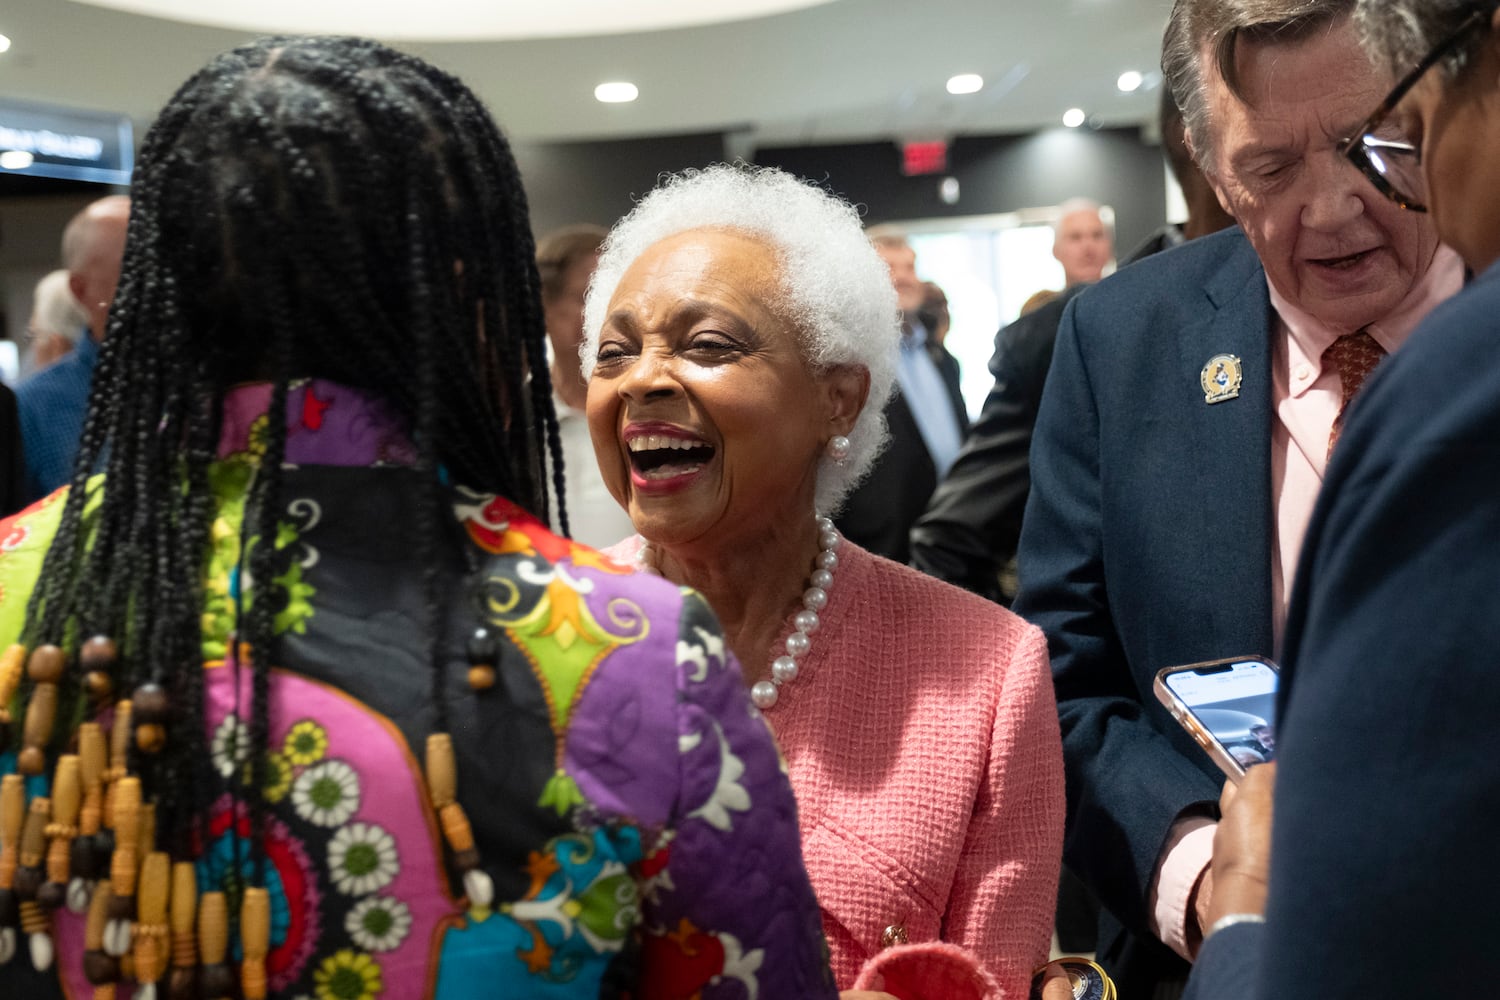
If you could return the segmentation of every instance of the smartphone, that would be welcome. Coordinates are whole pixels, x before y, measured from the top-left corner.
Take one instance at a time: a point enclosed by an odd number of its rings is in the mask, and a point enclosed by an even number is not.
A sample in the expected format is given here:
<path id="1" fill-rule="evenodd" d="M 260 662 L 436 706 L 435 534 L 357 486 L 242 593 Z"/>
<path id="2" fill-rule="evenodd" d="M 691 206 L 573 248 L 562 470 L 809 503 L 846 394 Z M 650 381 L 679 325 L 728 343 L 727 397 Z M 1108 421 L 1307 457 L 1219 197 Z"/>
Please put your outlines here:
<path id="1" fill-rule="evenodd" d="M 1249 767 L 1275 759 L 1276 722 L 1274 712 L 1278 672 L 1275 663 L 1260 657 L 1246 656 L 1166 668 L 1157 673 L 1153 687 L 1157 697 L 1231 779 L 1237 782 Z"/>

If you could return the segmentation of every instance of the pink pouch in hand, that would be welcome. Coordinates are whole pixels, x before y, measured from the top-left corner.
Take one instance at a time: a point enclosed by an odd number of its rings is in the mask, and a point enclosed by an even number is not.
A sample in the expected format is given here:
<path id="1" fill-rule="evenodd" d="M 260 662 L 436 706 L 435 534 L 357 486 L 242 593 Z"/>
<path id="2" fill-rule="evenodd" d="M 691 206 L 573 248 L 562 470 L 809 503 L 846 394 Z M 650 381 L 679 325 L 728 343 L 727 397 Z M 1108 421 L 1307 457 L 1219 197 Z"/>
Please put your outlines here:
<path id="1" fill-rule="evenodd" d="M 998 984 L 981 966 L 973 954 L 960 946 L 939 942 L 896 945 L 882 951 L 866 962 L 852 989 L 882 991 L 904 1000 L 998 1000 L 1000 993 Z"/>

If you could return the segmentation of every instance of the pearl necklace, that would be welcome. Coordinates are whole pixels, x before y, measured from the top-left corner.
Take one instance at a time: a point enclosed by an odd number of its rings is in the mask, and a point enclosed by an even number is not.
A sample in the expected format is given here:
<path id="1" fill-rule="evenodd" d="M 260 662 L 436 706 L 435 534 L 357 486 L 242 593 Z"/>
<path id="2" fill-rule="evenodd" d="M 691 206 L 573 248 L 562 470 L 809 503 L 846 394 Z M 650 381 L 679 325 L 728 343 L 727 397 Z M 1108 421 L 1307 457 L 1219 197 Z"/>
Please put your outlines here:
<path id="1" fill-rule="evenodd" d="M 838 559 L 835 551 L 841 538 L 830 517 L 817 516 L 815 520 L 819 537 L 819 551 L 814 562 L 814 567 L 802 596 L 802 608 L 791 617 L 793 631 L 786 639 L 783 653 L 772 662 L 772 679 L 758 681 L 751 689 L 751 699 L 758 708 L 766 711 L 777 704 L 781 688 L 796 680 L 799 672 L 798 660 L 811 652 L 811 636 L 820 626 L 819 612 L 826 607 Z M 651 544 L 645 543 L 637 553 L 636 562 L 644 568 L 654 570 L 648 561 Z"/>

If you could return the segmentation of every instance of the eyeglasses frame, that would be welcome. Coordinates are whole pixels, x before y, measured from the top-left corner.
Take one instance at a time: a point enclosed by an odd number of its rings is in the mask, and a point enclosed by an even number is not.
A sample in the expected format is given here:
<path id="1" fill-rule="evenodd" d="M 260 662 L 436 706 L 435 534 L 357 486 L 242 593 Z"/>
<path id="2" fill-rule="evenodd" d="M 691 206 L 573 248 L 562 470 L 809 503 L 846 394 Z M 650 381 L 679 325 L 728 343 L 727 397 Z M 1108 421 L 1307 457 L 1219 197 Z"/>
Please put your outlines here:
<path id="1" fill-rule="evenodd" d="M 1373 147 L 1390 149 L 1415 154 L 1420 165 L 1420 149 L 1408 143 L 1383 139 L 1374 134 L 1375 130 L 1391 113 L 1429 70 L 1451 54 L 1472 30 L 1488 21 L 1493 16 L 1494 6 L 1488 10 L 1476 9 L 1444 40 L 1439 43 L 1398 82 L 1375 110 L 1342 146 L 1341 152 L 1383 195 L 1403 209 L 1415 212 L 1428 212 L 1427 206 L 1394 187 L 1370 160 L 1368 150 Z"/>

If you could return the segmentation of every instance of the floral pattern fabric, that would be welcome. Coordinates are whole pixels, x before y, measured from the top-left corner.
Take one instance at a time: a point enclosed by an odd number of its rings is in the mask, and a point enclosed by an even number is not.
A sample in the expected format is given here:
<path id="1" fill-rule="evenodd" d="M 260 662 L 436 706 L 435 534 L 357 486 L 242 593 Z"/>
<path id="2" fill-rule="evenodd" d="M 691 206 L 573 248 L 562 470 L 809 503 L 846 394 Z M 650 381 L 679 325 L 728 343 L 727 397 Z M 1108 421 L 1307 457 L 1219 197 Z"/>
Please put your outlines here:
<path id="1" fill-rule="evenodd" d="M 389 409 L 346 386 L 309 381 L 290 391 L 283 513 L 276 540 L 282 662 L 272 668 L 264 795 L 273 810 L 263 840 L 272 917 L 268 978 L 273 996 L 347 1000 L 381 997 L 649 998 L 656 1000 L 833 997 L 817 908 L 801 864 L 795 808 L 775 747 L 704 602 L 664 581 L 638 575 L 554 534 L 506 499 L 455 489 L 452 503 L 468 552 L 451 554 L 440 679 L 425 656 L 431 620 L 413 541 L 422 505 L 409 442 Z M 226 399 L 223 446 L 210 480 L 218 510 L 206 567 L 203 627 L 205 720 L 214 773 L 225 779 L 195 857 L 200 891 L 224 890 L 232 913 L 253 872 L 248 809 L 229 794 L 229 781 L 250 764 L 251 676 L 230 643 L 248 550 L 262 541 L 245 535 L 244 506 L 258 463 L 267 388 L 251 385 Z M 439 726 L 434 689 L 440 687 L 458 762 L 459 796 L 472 824 L 482 867 L 497 887 L 492 907 L 471 905 L 448 858 L 420 764 L 426 736 Z M 0 642 L 13 642 L 61 508 L 57 495 L 0 525 Z M 82 919 L 57 916 L 60 973 L 69 996 L 90 995 L 81 967 Z M 478 692 L 467 683 L 466 641 L 480 627 L 497 639 L 496 684 Z"/>

